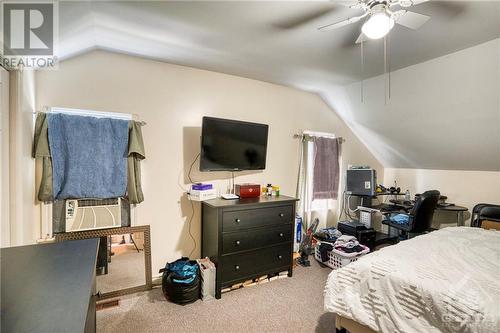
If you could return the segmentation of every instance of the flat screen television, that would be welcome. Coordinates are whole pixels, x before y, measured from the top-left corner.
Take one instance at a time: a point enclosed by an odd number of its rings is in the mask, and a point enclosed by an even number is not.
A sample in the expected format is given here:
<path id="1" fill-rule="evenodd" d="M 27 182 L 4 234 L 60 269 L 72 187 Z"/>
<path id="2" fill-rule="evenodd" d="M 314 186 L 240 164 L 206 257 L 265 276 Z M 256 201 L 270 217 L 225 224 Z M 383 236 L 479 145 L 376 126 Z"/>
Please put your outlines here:
<path id="1" fill-rule="evenodd" d="M 203 117 L 202 128 L 200 163 L 200 171 L 230 171 L 253 170 L 260 170 L 265 169 L 266 161 L 268 130 L 268 125 L 225 119 L 209 117 Z"/>

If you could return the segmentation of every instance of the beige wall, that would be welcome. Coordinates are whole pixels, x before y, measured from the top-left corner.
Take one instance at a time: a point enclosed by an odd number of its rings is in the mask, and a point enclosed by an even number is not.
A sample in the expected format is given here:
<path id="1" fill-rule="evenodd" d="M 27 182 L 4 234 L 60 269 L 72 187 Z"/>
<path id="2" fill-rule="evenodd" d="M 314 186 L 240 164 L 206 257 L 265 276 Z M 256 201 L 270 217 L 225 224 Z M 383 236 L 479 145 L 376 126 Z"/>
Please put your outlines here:
<path id="1" fill-rule="evenodd" d="M 447 201 L 462 206 L 468 207 L 470 212 L 475 204 L 484 203 L 500 204 L 500 172 L 447 170 L 411 169 L 403 169 L 385 168 L 384 184 L 392 186 L 395 179 L 404 192 L 408 188 L 413 196 L 416 193 L 421 193 L 427 190 L 437 189 L 444 195 L 448 197 Z M 435 216 L 435 220 L 447 223 L 454 221 L 454 216 L 449 214 L 437 213 Z M 468 225 L 469 221 L 465 223 Z"/>
<path id="2" fill-rule="evenodd" d="M 164 264 L 190 252 L 192 244 L 188 234 L 188 219 L 191 214 L 191 208 L 184 195 L 184 189 L 189 187 L 185 174 L 190 164 L 199 151 L 199 136 L 202 116 L 208 115 L 270 124 L 267 166 L 265 171 L 237 175 L 236 182 L 274 183 L 281 186 L 281 192 L 286 195 L 295 195 L 298 166 L 298 141 L 292 138 L 293 134 L 304 129 L 333 133 L 346 139 L 343 149 L 343 164 L 368 164 L 378 169 L 379 175 L 383 176 L 383 168 L 357 139 L 339 118 L 317 95 L 278 85 L 207 71 L 105 52 L 97 51 L 61 63 L 57 71 L 39 71 L 36 76 L 36 97 L 38 108 L 45 106 L 69 107 L 116 112 L 135 113 L 141 119 L 147 122 L 144 132 L 147 158 L 143 163 L 143 176 L 145 200 L 137 209 L 137 224 L 151 224 L 152 234 L 153 274 Z M 195 180 L 213 180 L 219 189 L 224 190 L 228 185 L 228 173 L 199 173 L 197 163 L 191 176 Z M 192 229 L 198 244 L 194 257 L 200 254 L 200 231 L 199 204 L 195 204 L 195 216 Z"/>
<path id="3" fill-rule="evenodd" d="M 0 167 L 0 247 L 5 247 L 10 245 L 9 197 L 9 145 L 9 72 L 2 67 L 0 67 L 0 160 L 1 158 Z"/>
<path id="4" fill-rule="evenodd" d="M 386 167 L 440 170 L 459 170 L 500 171 L 500 38 L 491 41 L 394 71 L 390 73 L 390 99 L 387 74 L 363 80 L 363 103 L 361 99 L 361 91 L 360 82 L 345 87 L 351 112 L 345 107 L 339 114 L 354 130 Z"/>

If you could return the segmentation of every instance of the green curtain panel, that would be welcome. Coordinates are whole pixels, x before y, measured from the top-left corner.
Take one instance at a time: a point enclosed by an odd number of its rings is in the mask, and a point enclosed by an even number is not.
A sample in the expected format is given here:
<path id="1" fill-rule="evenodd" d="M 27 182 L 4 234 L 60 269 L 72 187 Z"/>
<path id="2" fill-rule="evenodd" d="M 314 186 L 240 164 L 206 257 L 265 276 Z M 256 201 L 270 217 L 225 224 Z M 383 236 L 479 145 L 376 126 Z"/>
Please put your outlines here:
<path id="1" fill-rule="evenodd" d="M 52 161 L 50 153 L 48 137 L 48 133 L 47 118 L 45 113 L 39 113 L 36 118 L 34 136 L 32 151 L 32 158 L 42 158 L 42 178 L 37 196 L 39 201 L 46 202 L 53 200 L 52 169 Z"/>

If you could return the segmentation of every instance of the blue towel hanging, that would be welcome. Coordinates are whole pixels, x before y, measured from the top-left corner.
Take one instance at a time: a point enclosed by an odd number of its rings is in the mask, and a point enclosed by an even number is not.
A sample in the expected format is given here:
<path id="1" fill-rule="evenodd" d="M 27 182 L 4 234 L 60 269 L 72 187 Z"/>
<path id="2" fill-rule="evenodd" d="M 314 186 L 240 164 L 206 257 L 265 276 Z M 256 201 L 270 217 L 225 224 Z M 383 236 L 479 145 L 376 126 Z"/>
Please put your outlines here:
<path id="1" fill-rule="evenodd" d="M 125 196 L 127 182 L 126 159 L 128 144 L 128 121 L 117 119 L 89 117 L 53 113 L 48 113 L 48 130 L 50 150 L 52 158 L 53 170 L 53 191 L 55 199 L 80 198 L 110 198 Z"/>

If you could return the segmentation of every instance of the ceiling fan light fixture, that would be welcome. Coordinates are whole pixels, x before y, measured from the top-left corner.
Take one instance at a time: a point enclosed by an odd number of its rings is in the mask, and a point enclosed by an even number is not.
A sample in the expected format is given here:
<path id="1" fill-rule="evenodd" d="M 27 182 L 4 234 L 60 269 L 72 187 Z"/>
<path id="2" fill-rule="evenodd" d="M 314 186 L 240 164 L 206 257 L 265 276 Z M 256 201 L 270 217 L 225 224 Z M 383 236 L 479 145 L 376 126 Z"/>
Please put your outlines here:
<path id="1" fill-rule="evenodd" d="M 381 12 L 373 13 L 367 21 L 363 25 L 361 29 L 364 35 L 371 39 L 379 39 L 387 35 L 389 31 L 393 28 L 395 23 L 393 18 L 391 17 L 385 12 Z"/>

